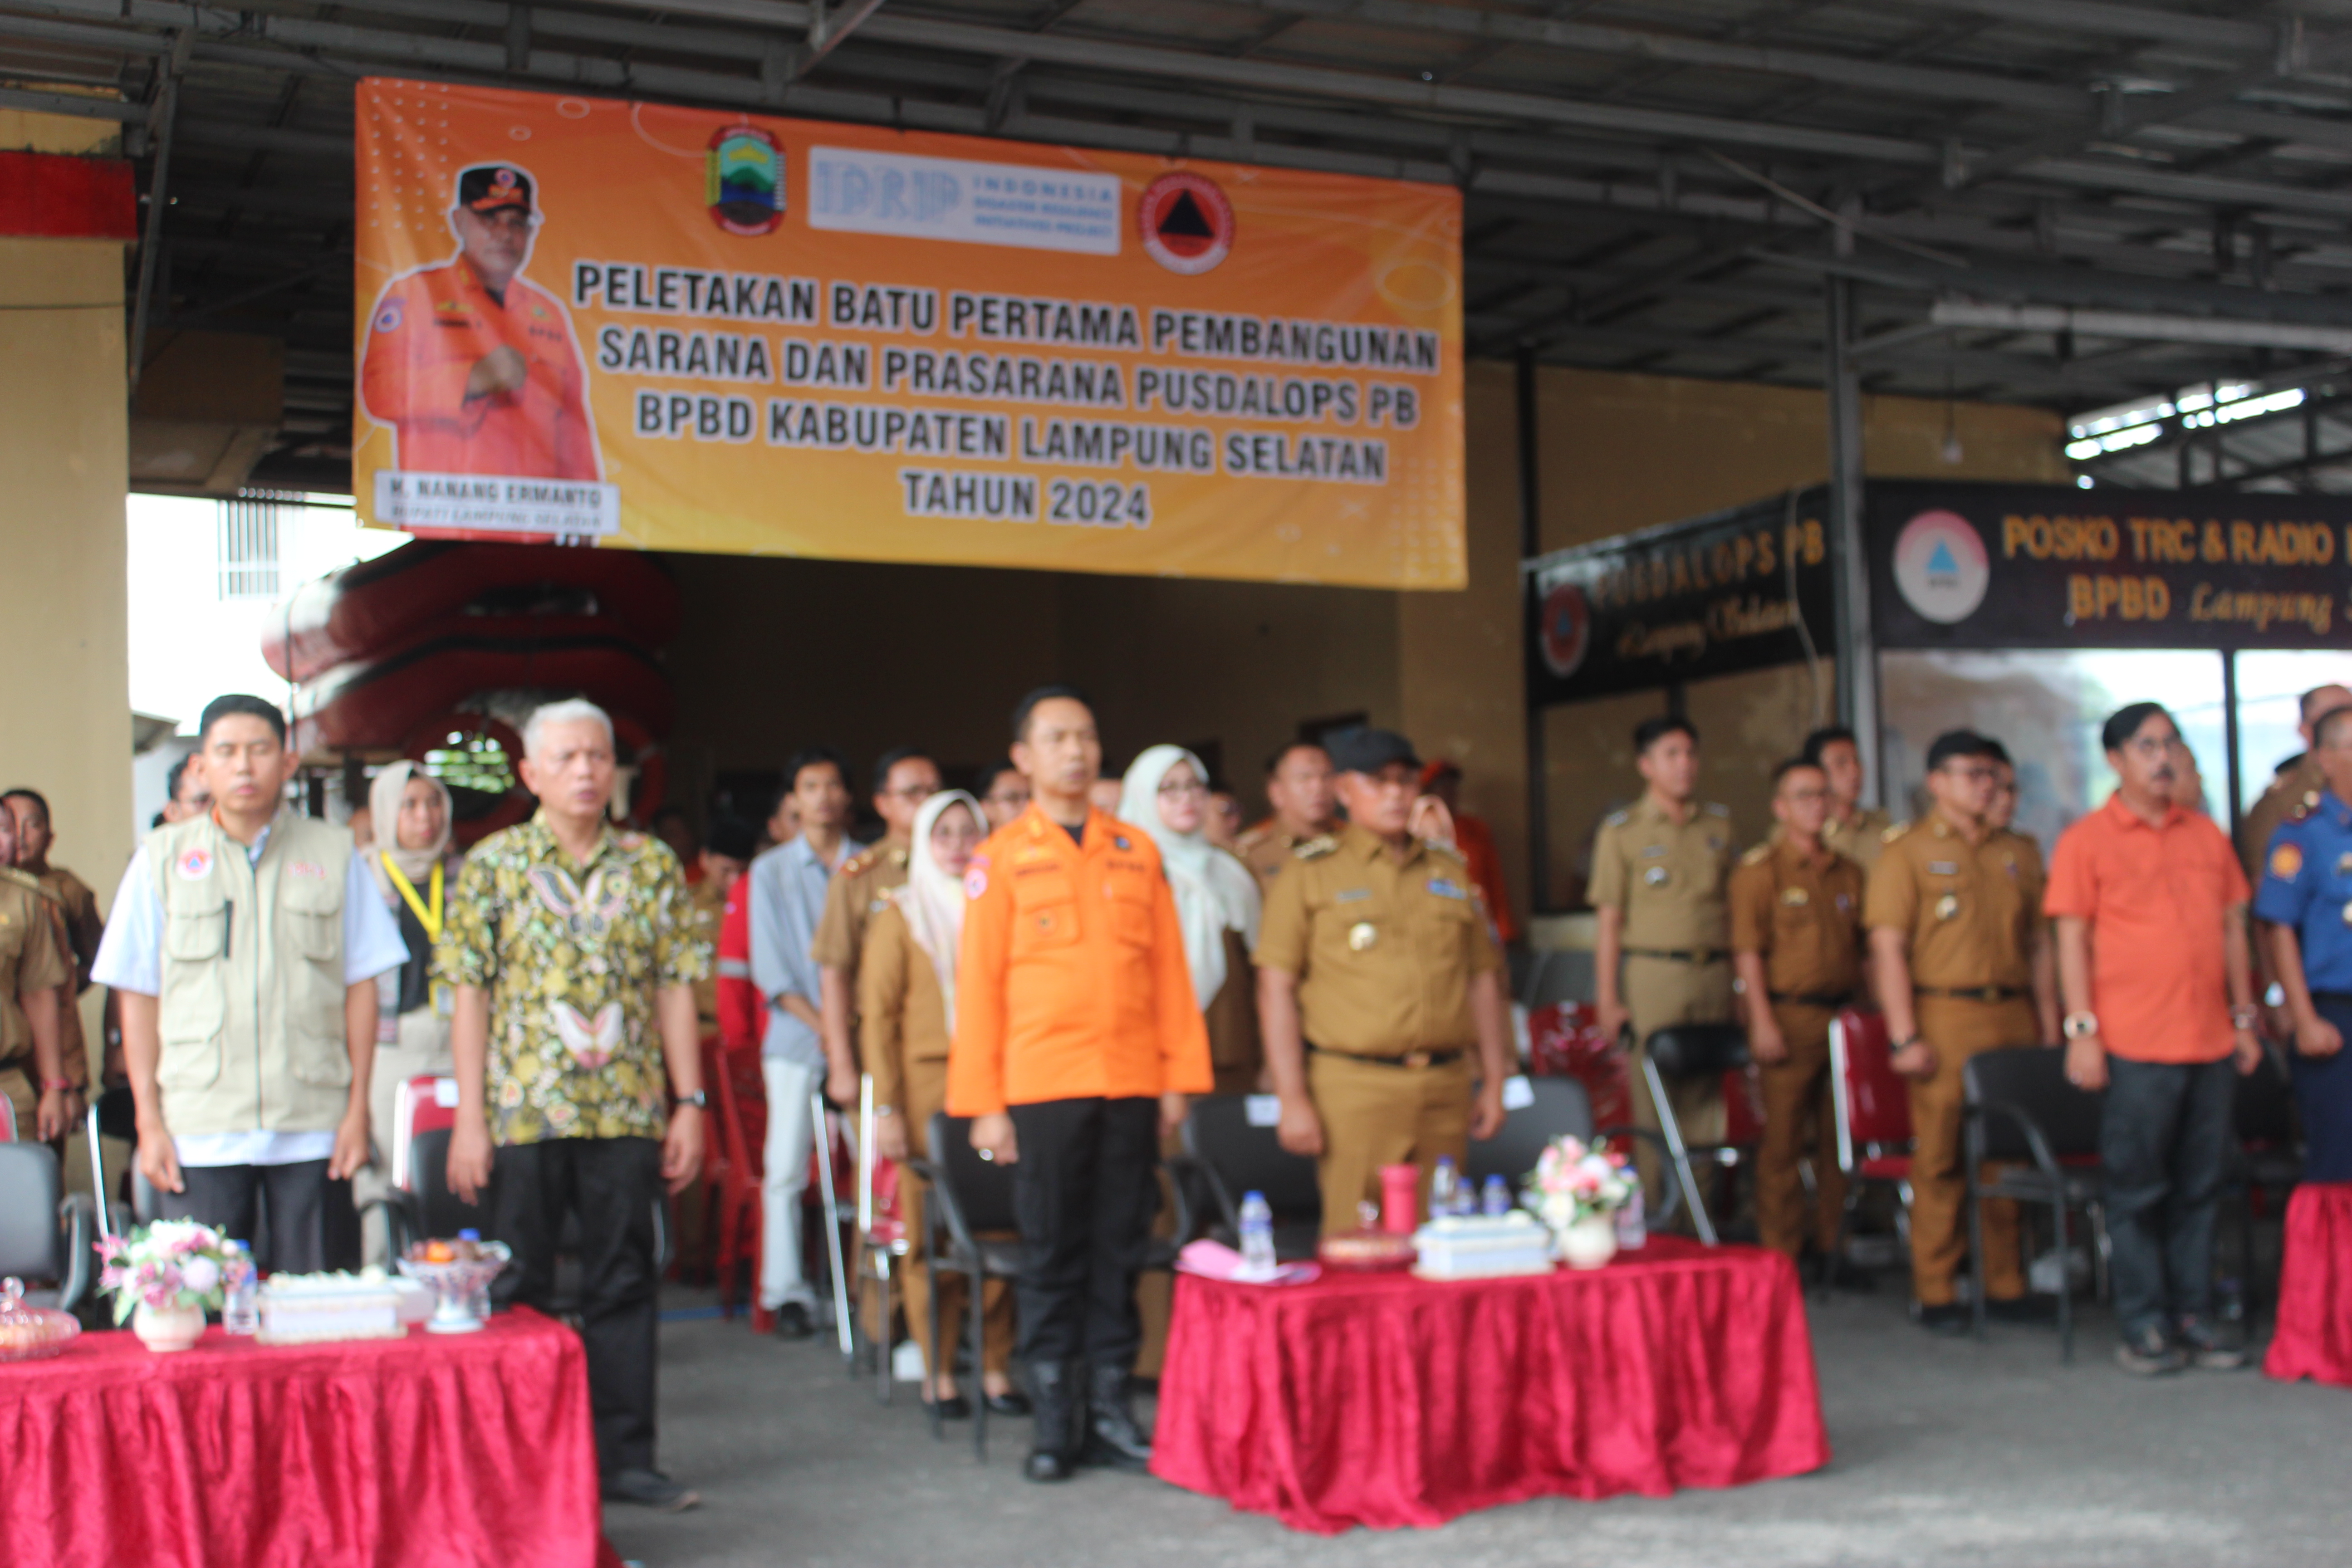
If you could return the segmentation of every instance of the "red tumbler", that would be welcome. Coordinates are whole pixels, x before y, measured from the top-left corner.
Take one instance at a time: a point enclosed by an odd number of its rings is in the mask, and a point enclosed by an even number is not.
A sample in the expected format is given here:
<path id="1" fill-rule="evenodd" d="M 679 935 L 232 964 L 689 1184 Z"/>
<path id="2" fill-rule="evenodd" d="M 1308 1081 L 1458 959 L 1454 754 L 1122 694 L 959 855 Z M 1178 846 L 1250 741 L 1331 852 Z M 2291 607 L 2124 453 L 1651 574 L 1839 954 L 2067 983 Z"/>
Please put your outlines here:
<path id="1" fill-rule="evenodd" d="M 1382 1229 L 1394 1234 L 1410 1235 L 1417 1229 L 1420 1222 L 1419 1187 L 1421 1179 L 1420 1168 L 1414 1163 L 1396 1163 L 1381 1167 L 1381 1177 L 1382 1194 Z"/>

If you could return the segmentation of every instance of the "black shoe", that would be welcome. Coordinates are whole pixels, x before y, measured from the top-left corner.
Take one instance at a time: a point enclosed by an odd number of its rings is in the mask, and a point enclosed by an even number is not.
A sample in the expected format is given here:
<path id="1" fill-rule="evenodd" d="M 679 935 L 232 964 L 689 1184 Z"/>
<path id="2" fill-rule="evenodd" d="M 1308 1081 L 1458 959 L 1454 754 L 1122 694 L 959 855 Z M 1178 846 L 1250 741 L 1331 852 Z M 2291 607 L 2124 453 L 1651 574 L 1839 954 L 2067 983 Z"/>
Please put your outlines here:
<path id="1" fill-rule="evenodd" d="M 1025 1417 L 1033 1415 L 1033 1405 L 1029 1399 L 1015 1389 L 1001 1394 L 984 1393 L 983 1396 L 988 1409 L 993 1415 L 1011 1417 Z"/>
<path id="2" fill-rule="evenodd" d="M 1965 1303 L 1952 1302 L 1935 1305 L 1916 1305 L 1914 1310 L 1915 1319 L 1920 1326 L 1931 1332 L 1947 1337 L 1958 1337 L 1969 1332 L 1972 1325 L 1969 1309 Z"/>
<path id="3" fill-rule="evenodd" d="M 927 1412 L 936 1404 L 938 1415 L 944 1420 L 962 1420 L 971 1418 L 972 1407 L 968 1398 L 960 1392 L 944 1399 L 924 1399 L 922 1403 Z"/>
<path id="4" fill-rule="evenodd" d="M 1820 1272 L 1822 1281 L 1835 1290 L 1858 1294 L 1874 1292 L 1876 1282 L 1874 1276 L 1857 1266 L 1848 1258 L 1825 1258 Z"/>
<path id="5" fill-rule="evenodd" d="M 811 1339 L 815 1331 L 812 1315 L 806 1307 L 798 1303 L 788 1303 L 775 1310 L 772 1335 L 780 1340 L 798 1341 Z"/>
<path id="6" fill-rule="evenodd" d="M 699 1505 L 700 1495 L 655 1470 L 632 1468 L 609 1472 L 602 1478 L 602 1495 L 605 1501 L 636 1504 L 668 1512 L 682 1512 Z"/>
<path id="7" fill-rule="evenodd" d="M 1032 1448 L 1024 1462 L 1024 1477 L 1034 1483 L 1067 1480 L 1075 1472 L 1076 1427 L 1073 1391 L 1068 1383 L 1066 1364 L 1056 1362 L 1032 1362 L 1028 1370 L 1034 1394 L 1034 1422 Z"/>
<path id="8" fill-rule="evenodd" d="M 1097 1364 L 1090 1368 L 1086 1442 L 1080 1462 L 1133 1471 L 1147 1470 L 1151 1458 L 1150 1438 L 1138 1426 L 1129 1405 L 1130 1376 L 1128 1368 L 1114 1364 Z"/>
<path id="9" fill-rule="evenodd" d="M 2011 1299 L 1988 1299 L 1986 1304 L 1987 1315 L 1992 1321 L 2009 1323 L 2044 1324 L 2054 1322 L 2056 1315 L 2055 1297 L 2028 1295 Z"/>
<path id="10" fill-rule="evenodd" d="M 2170 1374 L 2181 1371 L 2188 1363 L 2188 1359 L 2179 1348 L 2172 1344 L 2161 1328 L 2151 1325 L 2135 1332 L 2126 1333 L 2116 1352 L 2116 1363 L 2128 1373 L 2143 1377 Z"/>
<path id="11" fill-rule="evenodd" d="M 2203 1370 L 2231 1371 L 2245 1368 L 2249 1359 L 2245 1350 L 2226 1341 L 2211 1324 L 2193 1316 L 2184 1316 L 2177 1322 L 2175 1339 L 2189 1363 Z"/>

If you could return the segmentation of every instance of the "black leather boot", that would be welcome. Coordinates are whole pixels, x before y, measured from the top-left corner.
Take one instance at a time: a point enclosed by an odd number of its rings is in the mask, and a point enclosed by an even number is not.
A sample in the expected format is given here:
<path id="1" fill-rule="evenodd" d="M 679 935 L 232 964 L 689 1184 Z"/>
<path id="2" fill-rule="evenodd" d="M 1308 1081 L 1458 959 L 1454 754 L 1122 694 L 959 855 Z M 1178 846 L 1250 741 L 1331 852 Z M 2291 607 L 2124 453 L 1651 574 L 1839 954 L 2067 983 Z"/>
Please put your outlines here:
<path id="1" fill-rule="evenodd" d="M 1033 1446 L 1024 1466 L 1027 1479 L 1041 1482 L 1066 1480 L 1073 1474 L 1079 1430 L 1073 1389 L 1068 1379 L 1069 1367 L 1059 1362 L 1032 1362 L 1028 1367 L 1034 1404 Z"/>
<path id="2" fill-rule="evenodd" d="M 1114 1364 L 1096 1364 L 1090 1368 L 1087 1441 L 1082 1462 L 1139 1472 L 1148 1468 L 1151 1456 L 1150 1439 L 1139 1427 L 1130 1409 L 1130 1379 L 1128 1368 Z"/>

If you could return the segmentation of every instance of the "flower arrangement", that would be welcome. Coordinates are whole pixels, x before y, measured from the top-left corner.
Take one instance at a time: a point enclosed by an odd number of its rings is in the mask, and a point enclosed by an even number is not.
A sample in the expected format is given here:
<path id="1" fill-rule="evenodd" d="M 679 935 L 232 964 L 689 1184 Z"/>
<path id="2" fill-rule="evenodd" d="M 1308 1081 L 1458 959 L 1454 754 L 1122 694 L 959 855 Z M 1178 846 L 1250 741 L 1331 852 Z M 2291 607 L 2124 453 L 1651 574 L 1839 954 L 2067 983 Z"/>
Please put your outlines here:
<path id="1" fill-rule="evenodd" d="M 142 1304 L 158 1311 L 169 1309 L 217 1310 L 223 1306 L 227 1243 L 217 1230 L 195 1222 L 159 1220 L 125 1237 L 108 1237 L 97 1243 L 104 1263 L 99 1286 L 114 1296 L 113 1319 L 120 1325 Z"/>
<path id="2" fill-rule="evenodd" d="M 1589 1147 L 1573 1136 L 1564 1134 L 1545 1147 L 1535 1170 L 1524 1179 L 1521 1205 L 1556 1232 L 1581 1219 L 1612 1214 L 1631 1201 L 1636 1180 L 1623 1157 L 1599 1146 Z"/>

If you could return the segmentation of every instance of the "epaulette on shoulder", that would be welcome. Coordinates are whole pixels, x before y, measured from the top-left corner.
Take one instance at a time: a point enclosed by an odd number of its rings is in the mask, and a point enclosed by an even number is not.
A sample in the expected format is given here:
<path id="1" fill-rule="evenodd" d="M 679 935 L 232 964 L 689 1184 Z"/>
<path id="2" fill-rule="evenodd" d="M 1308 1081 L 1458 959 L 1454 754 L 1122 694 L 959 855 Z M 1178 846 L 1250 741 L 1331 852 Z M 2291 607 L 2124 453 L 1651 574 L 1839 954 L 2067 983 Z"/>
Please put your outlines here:
<path id="1" fill-rule="evenodd" d="M 1315 860 L 1334 853 L 1339 847 L 1336 836 L 1325 835 L 1303 841 L 1294 847 L 1293 855 L 1300 860 Z"/>
<path id="2" fill-rule="evenodd" d="M 1703 810 L 1708 815 L 1723 818 L 1728 818 L 1730 815 L 1729 807 L 1726 804 L 1709 802 L 1704 804 Z"/>
<path id="3" fill-rule="evenodd" d="M 861 875 L 872 868 L 878 859 L 877 850 L 869 847 L 844 860 L 836 871 L 837 876 L 847 878 Z"/>
<path id="4" fill-rule="evenodd" d="M 1769 859 L 1772 853 L 1772 846 L 1768 842 L 1754 846 L 1741 856 L 1740 865 L 1759 865 Z"/>
<path id="5" fill-rule="evenodd" d="M 1909 832 L 1913 825 L 1910 820 L 1905 819 L 1892 824 L 1881 832 L 1880 838 L 1883 844 L 1891 845 Z"/>
<path id="6" fill-rule="evenodd" d="M 1449 858 L 1466 865 L 1466 857 L 1457 845 L 1434 838 L 1423 840 L 1423 844 L 1431 852 Z"/>
<path id="7" fill-rule="evenodd" d="M 1613 828 L 1623 826 L 1630 821 L 1630 809 L 1621 809 L 1607 816 L 1603 820 L 1603 826 Z"/>
<path id="8" fill-rule="evenodd" d="M 39 893 L 47 893 L 37 877 L 14 867 L 0 867 L 0 880 L 20 886 L 29 891 Z"/>
<path id="9" fill-rule="evenodd" d="M 2310 817 L 2317 807 L 2317 798 L 2315 795 L 2307 795 L 2286 813 L 2285 821 L 2292 823 L 2300 823 Z"/>

